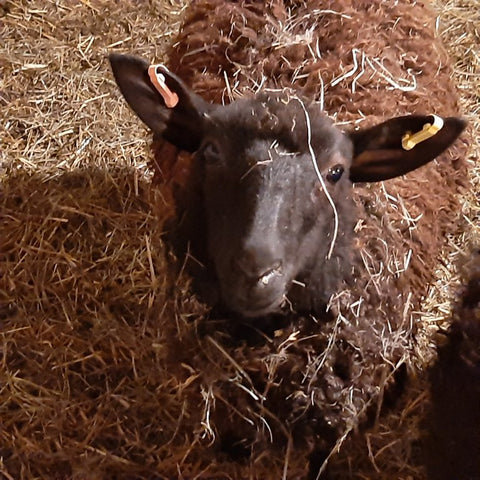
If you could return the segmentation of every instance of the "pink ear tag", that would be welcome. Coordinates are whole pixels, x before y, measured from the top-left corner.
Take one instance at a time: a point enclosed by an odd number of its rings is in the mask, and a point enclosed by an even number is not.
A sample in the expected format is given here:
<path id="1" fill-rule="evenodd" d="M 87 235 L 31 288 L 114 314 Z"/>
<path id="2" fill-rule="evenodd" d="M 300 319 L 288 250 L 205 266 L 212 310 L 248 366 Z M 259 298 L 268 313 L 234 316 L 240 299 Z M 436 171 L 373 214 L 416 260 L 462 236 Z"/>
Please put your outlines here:
<path id="1" fill-rule="evenodd" d="M 152 83 L 156 89 L 161 95 L 164 101 L 167 108 L 174 108 L 178 104 L 179 100 L 178 95 L 170 90 L 165 81 L 165 77 L 161 70 L 166 71 L 166 67 L 160 64 L 155 65 L 150 65 L 148 69 L 148 74 L 150 79 Z"/>

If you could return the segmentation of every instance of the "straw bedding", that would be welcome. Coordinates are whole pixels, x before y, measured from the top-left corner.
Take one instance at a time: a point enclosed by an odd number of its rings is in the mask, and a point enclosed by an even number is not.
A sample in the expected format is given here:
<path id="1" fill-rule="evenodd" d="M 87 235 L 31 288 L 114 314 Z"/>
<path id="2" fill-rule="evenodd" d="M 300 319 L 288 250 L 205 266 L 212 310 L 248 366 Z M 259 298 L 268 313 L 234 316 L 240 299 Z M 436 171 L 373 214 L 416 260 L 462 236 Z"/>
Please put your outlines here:
<path id="1" fill-rule="evenodd" d="M 114 48 L 161 60 L 183 17 L 179 3 L 130 1 L 117 3 L 95 0 L 88 2 L 6 2 L 0 6 L 1 50 L 0 96 L 2 127 L 0 134 L 1 204 L 0 269 L 1 377 L 0 473 L 8 478 L 301 478 L 308 469 L 306 457 L 310 450 L 311 429 L 290 431 L 283 425 L 293 400 L 275 402 L 276 410 L 258 408 L 258 386 L 265 372 L 260 360 L 268 358 L 268 368 L 287 384 L 296 362 L 325 349 L 321 339 L 306 354 L 298 345 L 298 326 L 286 325 L 272 340 L 260 342 L 220 320 L 205 321 L 209 311 L 190 292 L 188 275 L 176 271 L 165 247 L 160 205 L 169 198 L 159 188 L 151 190 L 144 131 L 119 99 L 104 58 Z M 404 287 L 426 297 L 423 307 L 428 314 L 417 333 L 418 345 L 407 344 L 405 361 L 416 364 L 418 378 L 369 432 L 352 435 L 330 463 L 331 478 L 423 478 L 419 420 L 427 403 L 423 389 L 422 366 L 432 355 L 430 332 L 449 315 L 457 252 L 478 233 L 464 226 L 466 232 L 448 236 L 448 243 L 460 246 L 446 248 L 436 269 L 437 285 L 418 259 L 412 259 L 416 283 Z M 455 67 L 454 74 L 462 88 L 462 104 L 474 127 L 479 125 L 478 85 L 478 40 L 473 9 L 450 1 L 439 6 Z M 340 80 L 324 99 L 327 112 L 337 112 L 337 122 L 360 120 L 359 112 L 338 104 L 348 93 L 355 108 L 363 114 L 398 114 L 388 105 L 370 102 L 360 87 L 352 92 L 353 75 Z M 431 238 L 417 238 L 424 260 L 440 246 L 431 241 L 450 228 L 447 213 L 440 210 Z M 421 102 L 429 86 L 421 85 L 405 96 L 399 94 L 398 109 L 409 112 L 409 102 Z M 464 215 L 475 225 L 479 216 L 478 199 L 470 193 L 463 200 Z M 256 84 L 246 77 L 235 87 L 234 71 L 227 77 L 233 97 Z M 416 178 L 420 185 L 433 177 L 448 186 L 455 173 L 439 178 L 434 166 Z M 401 202 L 384 202 L 388 195 L 379 190 L 371 208 L 402 208 Z M 242 440 L 241 432 L 258 432 L 258 447 L 252 451 Z M 455 100 L 438 92 L 444 115 L 456 111 Z M 352 48 L 342 58 L 346 63 L 329 70 L 340 75 L 351 70 Z M 405 78 L 392 59 L 385 63 L 393 81 Z M 375 88 L 388 81 L 372 69 L 362 79 L 369 78 Z M 318 91 L 314 74 L 299 79 L 309 92 Z M 211 91 L 224 91 L 225 79 L 211 74 Z M 478 170 L 470 161 L 470 177 L 478 188 Z M 276 76 L 291 80 L 299 65 Z M 359 202 L 373 195 L 358 189 Z M 405 197 L 401 184 L 391 196 Z M 335 80 L 322 72 L 326 84 Z M 474 144 L 470 156 L 475 158 L 478 147 Z M 419 211 L 409 211 L 411 218 L 417 218 Z M 395 347 L 402 348 L 409 334 Z M 306 45 L 301 38 L 295 49 Z M 290 351 L 297 352 L 284 363 Z M 275 443 L 269 443 L 271 428 Z"/>

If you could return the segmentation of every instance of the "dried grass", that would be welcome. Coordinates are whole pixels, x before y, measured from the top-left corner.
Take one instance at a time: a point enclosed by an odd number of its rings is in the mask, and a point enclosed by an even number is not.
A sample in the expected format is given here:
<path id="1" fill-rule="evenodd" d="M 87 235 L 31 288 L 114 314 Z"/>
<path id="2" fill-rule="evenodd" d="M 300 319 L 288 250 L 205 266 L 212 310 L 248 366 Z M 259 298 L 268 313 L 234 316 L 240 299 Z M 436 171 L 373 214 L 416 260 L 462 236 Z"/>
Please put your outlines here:
<path id="1" fill-rule="evenodd" d="M 239 478 L 245 468 L 209 448 L 217 434 L 209 421 L 210 408 L 225 411 L 233 407 L 230 399 L 221 396 L 221 392 L 203 390 L 199 375 L 208 375 L 209 365 L 222 365 L 225 382 L 235 381 L 240 390 L 254 401 L 261 396 L 240 363 L 227 354 L 213 325 L 208 335 L 196 335 L 204 309 L 188 293 L 188 279 L 172 278 L 165 257 L 160 228 L 151 209 L 146 133 L 118 96 L 105 60 L 112 48 L 160 59 L 173 33 L 177 30 L 183 4 L 175 1 L 90 1 L 12 0 L 0 3 L 0 477 L 20 479 Z M 417 379 L 394 410 L 377 424 L 375 430 L 356 434 L 346 441 L 342 456 L 335 465 L 336 478 L 424 478 L 418 444 L 422 434 L 418 419 L 422 419 L 427 400 L 423 379 Z M 439 11 L 439 31 L 455 63 L 455 79 L 461 91 L 462 106 L 474 132 L 480 132 L 480 4 L 478 0 L 435 1 Z M 450 252 L 438 272 L 438 285 L 432 285 L 424 339 L 418 344 L 420 363 L 429 361 L 432 355 L 432 333 L 450 314 L 457 278 L 455 268 L 467 245 L 479 240 L 480 206 L 479 135 L 470 152 L 472 194 L 464 197 L 463 212 L 468 226 L 463 235 L 450 239 Z M 297 478 L 304 469 L 302 456 L 287 449 L 286 455 L 270 458 L 260 455 L 248 475 L 251 478 L 270 478 L 273 464 L 286 478 Z M 264 410 L 262 420 L 266 430 L 279 423 L 272 413 Z M 205 361 L 207 373 L 196 371 L 189 365 L 193 356 Z M 197 385 L 197 396 L 186 401 L 181 392 Z M 294 332 L 285 339 L 284 349 L 295 344 Z M 237 422 L 254 421 L 237 411 Z M 271 363 L 281 364 L 281 348 Z M 369 62 L 359 59 L 358 68 L 365 68 Z M 352 82 L 362 71 L 351 72 Z M 194 432 L 194 444 L 185 444 Z"/>

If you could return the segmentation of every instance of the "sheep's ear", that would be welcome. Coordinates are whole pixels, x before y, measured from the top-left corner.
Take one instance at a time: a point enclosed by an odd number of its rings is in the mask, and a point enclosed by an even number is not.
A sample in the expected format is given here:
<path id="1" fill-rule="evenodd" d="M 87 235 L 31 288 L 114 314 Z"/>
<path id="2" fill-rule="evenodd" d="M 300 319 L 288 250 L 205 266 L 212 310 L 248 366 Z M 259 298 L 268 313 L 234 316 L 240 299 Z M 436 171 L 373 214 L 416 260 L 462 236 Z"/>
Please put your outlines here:
<path id="1" fill-rule="evenodd" d="M 371 182 L 385 180 L 405 174 L 431 161 L 451 145 L 467 125 L 462 119 L 454 117 L 444 119 L 433 115 L 427 116 L 412 115 L 392 119 L 373 127 L 349 133 L 354 147 L 353 161 L 350 171 L 350 179 L 354 182 Z"/>
<path id="2" fill-rule="evenodd" d="M 203 135 L 204 116 L 211 106 L 187 87 L 179 78 L 164 67 L 160 67 L 163 90 L 154 82 L 149 74 L 149 64 L 143 59 L 129 55 L 111 54 L 109 59 L 116 82 L 129 105 L 143 122 L 155 133 L 180 149 L 192 152 L 199 148 Z"/>

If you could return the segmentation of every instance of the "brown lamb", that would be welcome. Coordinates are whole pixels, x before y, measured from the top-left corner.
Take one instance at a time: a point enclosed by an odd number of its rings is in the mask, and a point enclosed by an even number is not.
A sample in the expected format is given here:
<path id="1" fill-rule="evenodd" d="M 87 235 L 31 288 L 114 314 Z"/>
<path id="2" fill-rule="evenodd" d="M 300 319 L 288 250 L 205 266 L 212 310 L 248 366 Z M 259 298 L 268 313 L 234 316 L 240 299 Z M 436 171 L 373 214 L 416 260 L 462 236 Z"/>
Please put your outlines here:
<path id="1" fill-rule="evenodd" d="M 455 232 L 459 211 L 458 194 L 464 184 L 466 143 L 458 141 L 447 153 L 413 173 L 380 183 L 353 186 L 356 237 L 351 268 L 354 280 L 330 299 L 330 316 L 300 315 L 276 320 L 265 328 L 240 320 L 233 321 L 228 315 L 211 313 L 193 300 L 177 306 L 176 321 L 164 315 L 158 318 L 171 333 L 171 342 L 162 353 L 166 368 L 178 384 L 171 412 L 178 420 L 174 432 L 166 431 L 157 441 L 170 441 L 172 459 L 189 443 L 188 462 L 180 461 L 183 478 L 212 478 L 281 478 L 317 477 L 351 430 L 380 413 L 383 401 L 395 379 L 400 381 L 407 367 L 413 363 L 415 333 L 421 321 L 422 303 L 433 280 L 447 234 Z M 246 1 L 198 0 L 189 5 L 182 28 L 169 53 L 168 68 L 208 102 L 224 103 L 268 89 L 295 90 L 304 100 L 318 102 L 339 128 L 347 130 L 374 125 L 396 115 L 419 114 L 458 115 L 457 96 L 451 82 L 448 58 L 434 35 L 433 13 L 425 3 L 410 1 Z M 159 216 L 168 230 L 180 222 L 193 191 L 199 188 L 190 153 L 181 152 L 157 136 L 154 142 L 154 164 L 159 202 Z"/>

